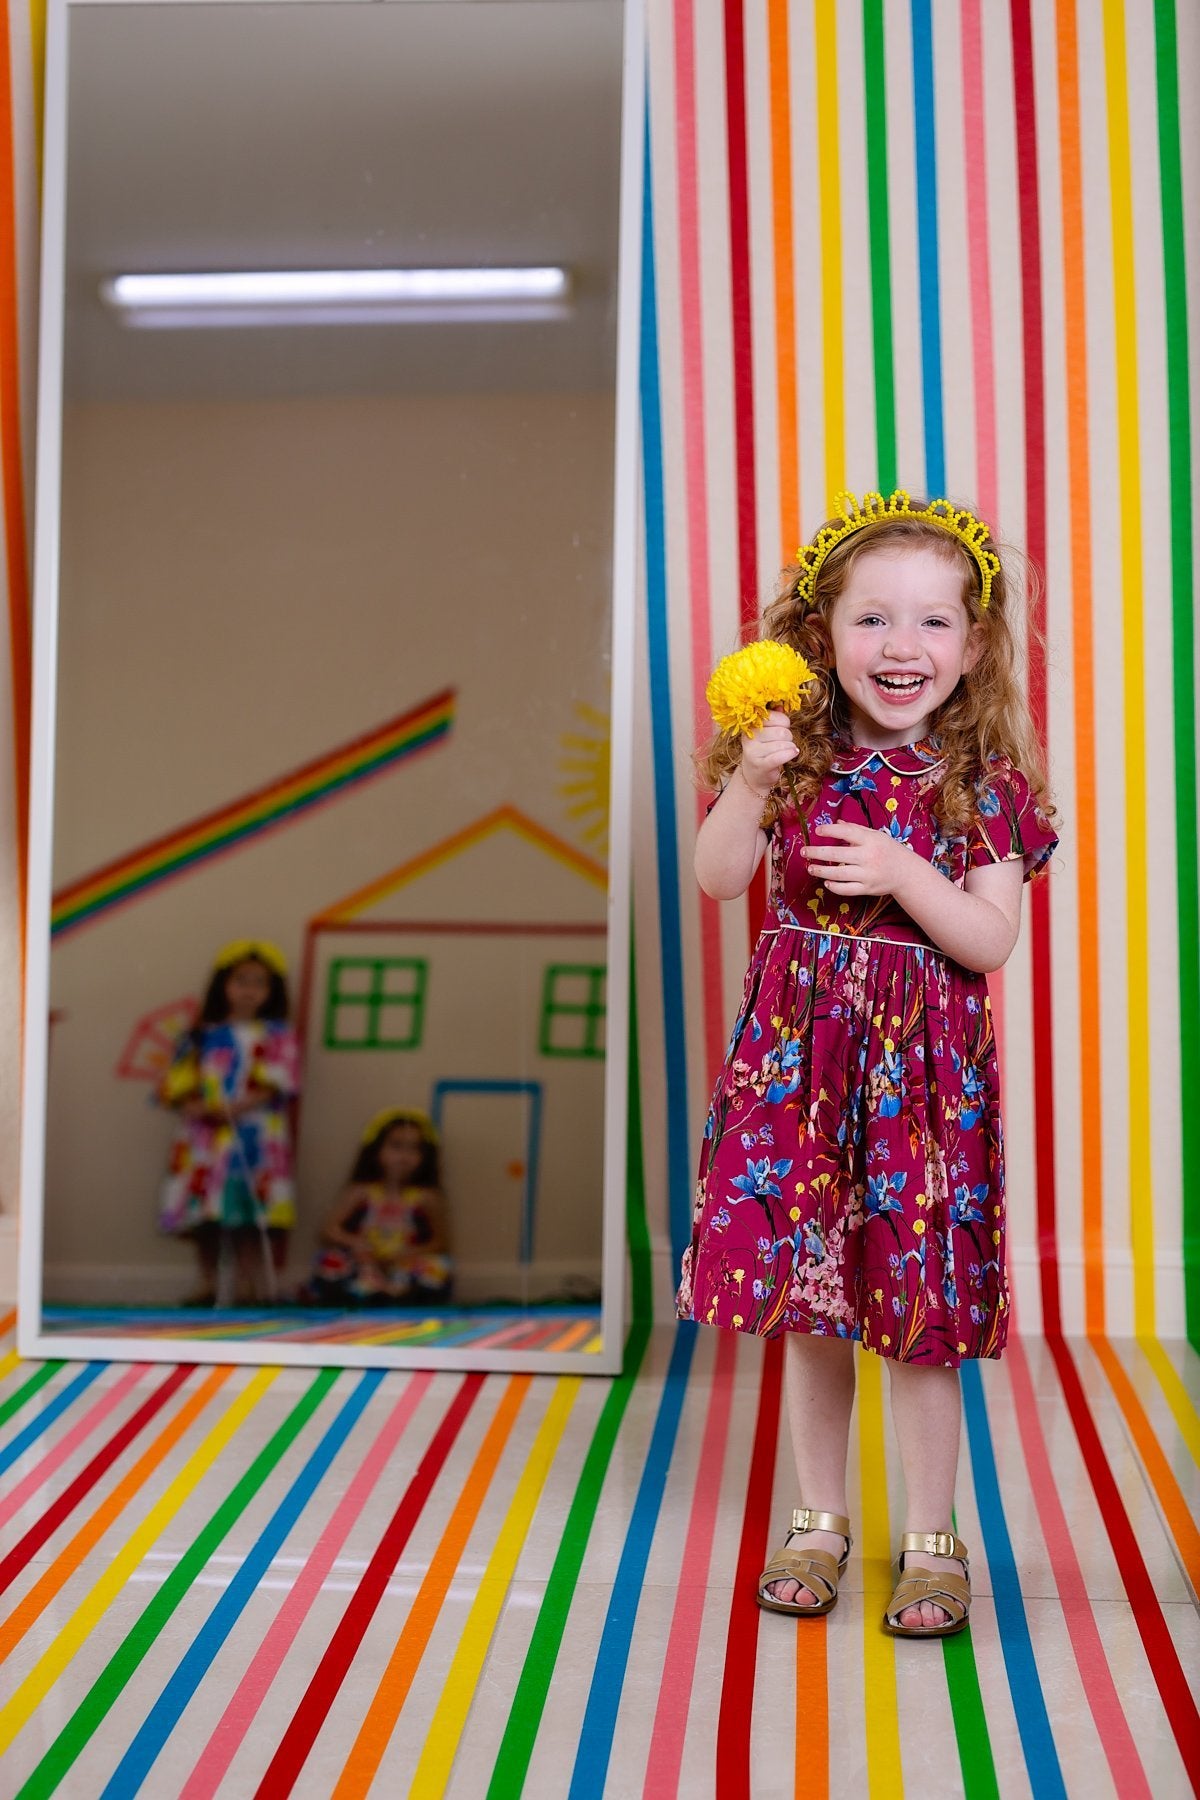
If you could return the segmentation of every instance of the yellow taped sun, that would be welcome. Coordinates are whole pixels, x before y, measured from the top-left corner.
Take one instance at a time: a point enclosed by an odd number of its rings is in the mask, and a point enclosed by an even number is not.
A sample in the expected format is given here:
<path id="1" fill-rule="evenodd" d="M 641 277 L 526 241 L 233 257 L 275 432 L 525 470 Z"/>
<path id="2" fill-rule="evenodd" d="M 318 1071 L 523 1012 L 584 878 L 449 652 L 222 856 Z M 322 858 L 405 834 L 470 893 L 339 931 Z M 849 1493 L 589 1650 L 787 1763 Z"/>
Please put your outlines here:
<path id="1" fill-rule="evenodd" d="M 576 702 L 573 711 L 581 729 L 561 734 L 558 764 L 561 776 L 557 789 L 566 802 L 566 813 L 579 837 L 603 854 L 608 842 L 610 801 L 609 772 L 611 727 L 608 716 L 583 702 Z"/>

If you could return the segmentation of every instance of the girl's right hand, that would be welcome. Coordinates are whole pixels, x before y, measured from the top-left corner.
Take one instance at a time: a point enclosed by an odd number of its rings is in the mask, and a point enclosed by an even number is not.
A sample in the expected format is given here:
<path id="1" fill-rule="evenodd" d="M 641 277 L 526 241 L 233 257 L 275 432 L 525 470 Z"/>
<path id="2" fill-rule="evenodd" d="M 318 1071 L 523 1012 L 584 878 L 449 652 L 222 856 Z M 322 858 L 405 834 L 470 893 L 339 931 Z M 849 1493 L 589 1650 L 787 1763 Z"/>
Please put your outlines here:
<path id="1" fill-rule="evenodd" d="M 797 754 L 788 714 L 773 710 L 756 733 L 741 736 L 742 756 L 739 766 L 742 778 L 755 794 L 765 801 L 778 782 L 782 770 Z"/>

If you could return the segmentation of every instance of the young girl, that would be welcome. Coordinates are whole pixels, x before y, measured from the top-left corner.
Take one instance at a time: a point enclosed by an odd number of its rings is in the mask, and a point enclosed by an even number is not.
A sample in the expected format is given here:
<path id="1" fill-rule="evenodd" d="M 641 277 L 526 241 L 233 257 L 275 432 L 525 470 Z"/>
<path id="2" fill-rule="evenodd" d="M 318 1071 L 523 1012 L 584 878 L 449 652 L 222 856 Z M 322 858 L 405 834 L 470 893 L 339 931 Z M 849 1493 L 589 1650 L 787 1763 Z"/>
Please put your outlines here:
<path id="1" fill-rule="evenodd" d="M 285 958 L 272 944 L 238 939 L 218 953 L 196 1025 L 182 1038 L 158 1089 L 158 1099 L 180 1115 L 163 1194 L 160 1221 L 163 1231 L 191 1237 L 199 1265 L 199 1287 L 188 1304 L 213 1305 L 216 1301 L 222 1232 L 230 1233 L 235 1257 L 235 1301 L 242 1305 L 270 1299 L 285 1257 L 286 1235 L 295 1222 L 289 1104 L 299 1091 L 299 1044 L 289 1022 Z"/>
<path id="2" fill-rule="evenodd" d="M 837 497 L 840 511 L 797 556 L 764 620 L 764 634 L 797 649 L 815 674 L 795 717 L 776 710 L 752 735 L 715 740 L 699 767 L 711 786 L 724 785 L 698 835 L 694 865 L 703 890 L 721 900 L 742 894 L 771 843 L 769 905 L 706 1126 L 694 1215 L 677 1301 L 679 1316 L 763 1336 L 786 1333 L 786 1393 L 801 1499 L 785 1543 L 758 1580 L 760 1605 L 803 1618 L 830 1611 L 851 1549 L 846 1472 L 856 1341 L 885 1358 L 908 1501 L 896 1585 L 882 1623 L 894 1636 L 946 1636 L 966 1626 L 970 1602 L 967 1550 L 951 1529 L 960 1422 L 959 1361 L 1000 1355 L 1008 1327 L 1002 1133 L 986 974 L 1003 966 L 1018 937 L 1023 885 L 1057 845 L 1038 745 L 1020 689 L 1017 626 L 1005 573 L 987 527 L 941 500 L 919 509 L 903 494 Z"/>
<path id="3" fill-rule="evenodd" d="M 445 1303 L 451 1295 L 452 1265 L 448 1250 L 440 1174 L 438 1135 L 427 1115 L 416 1109 L 392 1108 L 376 1116 L 366 1128 L 348 1184 L 325 1226 L 312 1280 L 305 1297 L 319 1304 L 377 1304 Z"/>

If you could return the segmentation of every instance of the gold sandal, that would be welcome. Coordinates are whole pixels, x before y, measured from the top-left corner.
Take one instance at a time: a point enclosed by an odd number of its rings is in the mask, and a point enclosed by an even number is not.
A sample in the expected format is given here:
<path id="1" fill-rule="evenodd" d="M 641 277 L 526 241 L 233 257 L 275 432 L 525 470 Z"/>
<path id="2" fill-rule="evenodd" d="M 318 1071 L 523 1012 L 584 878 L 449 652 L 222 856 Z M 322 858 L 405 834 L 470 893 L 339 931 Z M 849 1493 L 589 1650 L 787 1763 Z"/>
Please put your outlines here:
<path id="1" fill-rule="evenodd" d="M 755 1599 L 761 1608 L 796 1616 L 820 1616 L 828 1613 L 837 1602 L 839 1580 L 845 1570 L 852 1545 L 849 1518 L 807 1508 L 793 1510 L 792 1523 L 783 1548 L 777 1552 L 759 1578 Z M 795 1552 L 786 1548 L 792 1536 L 815 1530 L 831 1532 L 843 1536 L 846 1548 L 839 1560 L 830 1552 L 815 1547 Z M 781 1580 L 794 1580 L 815 1596 L 814 1604 L 804 1605 L 779 1600 L 764 1591 L 769 1584 Z"/>
<path id="2" fill-rule="evenodd" d="M 898 1565 L 899 1578 L 883 1618 L 883 1627 L 890 1635 L 913 1638 L 940 1638 L 956 1634 L 968 1625 L 971 1599 L 967 1546 L 950 1532 L 918 1533 L 902 1535 Z M 911 1551 L 956 1559 L 963 1564 L 963 1575 L 925 1569 L 915 1570 L 910 1576 L 904 1573 L 904 1555 Z M 924 1601 L 932 1602 L 948 1615 L 944 1623 L 913 1627 L 899 1624 L 900 1614 Z"/>

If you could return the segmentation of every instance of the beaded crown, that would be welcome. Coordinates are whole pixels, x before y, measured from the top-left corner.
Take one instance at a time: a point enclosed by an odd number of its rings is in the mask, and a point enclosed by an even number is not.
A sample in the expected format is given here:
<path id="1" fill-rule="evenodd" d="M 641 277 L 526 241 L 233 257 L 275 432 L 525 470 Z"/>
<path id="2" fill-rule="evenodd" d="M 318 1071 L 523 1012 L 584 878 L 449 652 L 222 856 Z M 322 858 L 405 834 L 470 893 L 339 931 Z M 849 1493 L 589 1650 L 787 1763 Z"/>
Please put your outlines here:
<path id="1" fill-rule="evenodd" d="M 947 498 L 936 498 L 923 507 L 913 506 L 908 491 L 897 488 L 886 500 L 878 491 L 864 494 L 861 505 L 853 493 L 841 492 L 834 497 L 834 512 L 840 516 L 841 523 L 825 525 L 813 541 L 796 551 L 801 573 L 795 585 L 796 596 L 807 605 L 813 601 L 817 576 L 826 558 L 836 546 L 865 527 L 907 518 L 931 524 L 957 538 L 970 552 L 978 565 L 982 580 L 980 603 L 985 610 L 989 603 L 993 578 L 1001 572 L 1001 562 L 995 551 L 985 547 L 991 535 L 989 526 L 966 510 L 957 510 Z"/>

